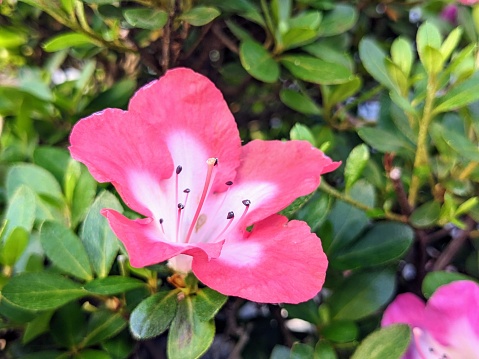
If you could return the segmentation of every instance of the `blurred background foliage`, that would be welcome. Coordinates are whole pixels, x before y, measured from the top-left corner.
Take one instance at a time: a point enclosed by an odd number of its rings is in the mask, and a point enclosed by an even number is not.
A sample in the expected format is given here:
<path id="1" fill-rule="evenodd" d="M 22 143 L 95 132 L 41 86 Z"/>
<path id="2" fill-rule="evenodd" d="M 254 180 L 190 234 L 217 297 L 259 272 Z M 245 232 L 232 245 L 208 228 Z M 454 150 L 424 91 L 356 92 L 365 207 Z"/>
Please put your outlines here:
<path id="1" fill-rule="evenodd" d="M 0 253 L 2 298 L 0 304 L 0 356 L 7 358 L 165 358 L 167 349 L 171 358 L 331 358 L 383 358 L 381 350 L 398 359 L 408 344 L 409 332 L 402 327 L 377 331 L 384 307 L 400 292 L 410 291 L 428 298 L 438 286 L 460 278 L 479 278 L 478 184 L 479 180 L 479 75 L 477 71 L 477 45 L 479 29 L 479 9 L 446 1 L 214 0 L 18 0 L 4 0 L 0 5 L 0 116 L 2 127 L 0 142 L 0 201 L 4 219 L 0 239 Z M 69 132 L 78 119 L 108 107 L 125 108 L 135 89 L 177 66 L 189 67 L 209 77 L 221 89 L 237 121 L 243 139 L 304 139 L 343 164 L 339 170 L 325 177 L 317 193 L 297 201 L 283 212 L 290 217 L 307 221 L 321 239 L 330 263 L 324 289 L 314 299 L 299 305 L 265 305 L 223 296 L 203 288 L 194 306 L 210 305 L 202 318 L 192 318 L 188 346 L 172 329 L 166 334 L 175 310 L 186 310 L 159 289 L 169 288 L 167 267 L 160 265 L 142 269 L 133 268 L 98 210 L 105 207 L 123 209 L 111 186 L 97 184 L 83 166 L 71 159 L 67 150 Z M 367 348 L 381 348 L 374 357 Z"/>

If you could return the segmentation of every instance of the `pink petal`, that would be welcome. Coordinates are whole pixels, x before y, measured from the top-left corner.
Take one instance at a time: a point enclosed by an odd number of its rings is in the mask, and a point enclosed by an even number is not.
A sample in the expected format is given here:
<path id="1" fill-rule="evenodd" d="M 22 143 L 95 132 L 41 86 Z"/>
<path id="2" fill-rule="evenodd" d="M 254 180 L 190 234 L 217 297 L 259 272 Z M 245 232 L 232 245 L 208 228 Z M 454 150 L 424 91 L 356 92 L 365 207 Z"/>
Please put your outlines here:
<path id="1" fill-rule="evenodd" d="M 278 215 L 273 215 L 268 218 L 255 224 L 251 233 L 237 233 L 236 238 L 231 238 L 224 244 L 220 257 L 209 260 L 204 256 L 194 257 L 192 267 L 194 273 L 204 284 L 226 295 L 232 295 L 242 297 L 253 301 L 275 303 L 283 302 L 290 303 L 299 303 L 310 299 L 318 293 L 324 283 L 327 266 L 327 260 L 318 237 L 312 233 L 306 223 L 299 221 L 292 221 L 288 222 L 286 217 Z"/>
<path id="2" fill-rule="evenodd" d="M 73 129 L 70 138 L 71 145 L 69 148 L 73 158 L 85 164 L 95 179 L 100 182 L 112 182 L 128 206 L 144 215 L 151 216 L 151 207 L 145 199 L 155 195 L 154 189 L 145 188 L 146 184 L 138 183 L 138 178 L 148 178 L 147 183 L 153 185 L 162 179 L 170 177 L 173 171 L 173 163 L 167 147 L 161 140 L 162 136 L 161 129 L 154 126 L 138 116 L 118 109 L 107 109 L 80 120 Z M 148 192 L 146 196 L 137 195 L 140 190 Z"/>
<path id="3" fill-rule="evenodd" d="M 427 321 L 427 328 L 441 344 L 447 344 L 461 350 L 463 354 L 463 358 L 470 358 L 465 353 L 479 353 L 479 285 L 471 281 L 456 281 L 449 284 L 439 287 L 429 300 L 426 308 L 425 317 Z"/>
<path id="4" fill-rule="evenodd" d="M 162 262 L 180 254 L 197 255 L 206 256 L 206 258 L 218 257 L 224 242 L 210 243 L 189 244 L 183 243 L 175 243 L 169 242 L 163 236 L 159 227 L 153 220 L 149 218 L 134 220 L 130 220 L 114 210 L 105 209 L 101 212 L 108 220 L 111 227 L 116 236 L 122 241 L 129 255 L 131 265 L 135 267 L 142 267 Z"/>
<path id="5" fill-rule="evenodd" d="M 161 130 L 161 139 L 166 142 L 171 153 L 175 167 L 181 165 L 185 171 L 188 171 L 198 179 L 203 180 L 206 172 L 206 160 L 211 157 L 218 158 L 220 163 L 214 182 L 213 190 L 220 191 L 227 189 L 224 183 L 234 179 L 241 151 L 241 144 L 237 127 L 234 119 L 221 93 L 209 79 L 186 68 L 178 68 L 169 71 L 158 80 L 154 81 L 140 89 L 130 101 L 129 110 L 149 119 Z M 192 140 L 196 142 L 195 146 L 191 146 Z"/>
<path id="6" fill-rule="evenodd" d="M 398 323 L 408 324 L 412 326 L 417 326 L 422 327 L 424 320 L 425 303 L 417 296 L 411 293 L 405 293 L 397 296 L 395 300 L 388 306 L 384 313 L 381 324 L 383 327 L 391 324 Z"/>
<path id="7" fill-rule="evenodd" d="M 309 194 L 317 188 L 320 182 L 320 175 L 333 170 L 340 166 L 341 162 L 334 162 L 306 141 L 267 141 L 255 140 L 243 146 L 241 161 L 235 181 L 225 202 L 223 212 L 230 210 L 242 214 L 241 200 L 248 199 L 252 202 L 246 221 L 246 226 L 263 219 L 284 209 L 298 197 Z"/>

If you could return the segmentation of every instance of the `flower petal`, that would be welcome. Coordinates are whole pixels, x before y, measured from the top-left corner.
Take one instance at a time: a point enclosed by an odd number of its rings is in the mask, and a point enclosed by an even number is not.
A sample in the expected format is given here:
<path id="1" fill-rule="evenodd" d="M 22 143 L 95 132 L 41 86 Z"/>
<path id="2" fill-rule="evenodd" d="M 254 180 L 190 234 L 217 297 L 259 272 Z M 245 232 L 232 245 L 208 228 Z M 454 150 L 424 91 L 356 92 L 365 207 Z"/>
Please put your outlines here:
<path id="1" fill-rule="evenodd" d="M 108 209 L 104 209 L 101 213 L 107 218 L 112 229 L 115 234 L 124 244 L 129 255 L 131 265 L 135 267 L 142 267 L 162 262 L 180 254 L 197 255 L 206 256 L 206 258 L 218 257 L 224 242 L 210 243 L 202 243 L 194 245 L 183 243 L 172 243 L 167 241 L 163 236 L 159 227 L 153 220 L 149 218 L 134 220 L 130 220 L 114 210 Z"/>
<path id="2" fill-rule="evenodd" d="M 167 147 L 161 140 L 161 129 L 155 127 L 136 115 L 117 109 L 107 109 L 80 120 L 73 129 L 70 138 L 71 145 L 69 148 L 73 158 L 85 164 L 95 179 L 100 182 L 112 182 L 128 206 L 145 215 L 151 216 L 151 200 L 159 195 L 158 183 L 162 179 L 170 177 L 173 171 L 173 163 Z M 139 177 L 149 179 L 141 183 L 137 182 Z"/>
<path id="3" fill-rule="evenodd" d="M 238 166 L 241 152 L 241 143 L 238 130 L 234 119 L 221 93 L 209 79 L 186 68 L 178 68 L 169 71 L 157 81 L 152 82 L 138 91 L 130 101 L 129 110 L 151 120 L 161 131 L 161 137 L 167 144 L 173 158 L 175 167 L 181 165 L 184 171 L 189 171 L 191 177 L 203 179 L 206 172 L 206 159 L 213 157 L 218 158 L 220 163 L 214 182 L 213 190 L 220 191 L 227 189 L 224 183 L 234 178 L 235 170 Z M 195 147 L 190 145 L 195 140 Z"/>
<path id="4" fill-rule="evenodd" d="M 425 316 L 427 328 L 440 343 L 449 345 L 456 348 L 458 352 L 462 353 L 462 358 L 475 358 L 479 350 L 479 285 L 471 281 L 456 281 L 449 284 L 439 287 L 429 300 L 426 309 Z"/>
<path id="5" fill-rule="evenodd" d="M 276 213 L 285 208 L 297 198 L 310 193 L 316 189 L 320 182 L 320 175 L 333 170 L 340 166 L 341 162 L 334 162 L 319 150 L 313 147 L 306 141 L 266 141 L 256 140 L 244 145 L 240 165 L 234 184 L 229 190 L 225 199 L 212 199 L 216 202 L 222 200 L 221 213 L 232 211 L 236 214 L 242 214 L 244 207 L 241 201 L 247 199 L 252 202 L 245 220 L 245 227 Z M 207 204 L 212 207 L 216 205 L 215 203 Z M 221 193 L 217 196 L 221 197 Z"/>
<path id="6" fill-rule="evenodd" d="M 422 327 L 424 322 L 425 303 L 417 296 L 411 293 L 405 293 L 397 296 L 395 300 L 388 306 L 384 313 L 381 323 L 382 327 L 396 323 L 408 324 L 412 326 L 417 326 Z"/>
<path id="7" fill-rule="evenodd" d="M 194 273 L 204 284 L 226 295 L 232 295 L 242 297 L 253 301 L 275 303 L 283 302 L 290 303 L 299 303 L 310 299 L 318 293 L 324 283 L 327 266 L 327 260 L 318 237 L 312 233 L 306 223 L 299 221 L 288 221 L 286 217 L 278 215 L 274 215 L 255 224 L 251 233 L 243 233 L 237 232 L 237 237 L 229 240 L 224 244 L 221 254 L 218 258 L 209 260 L 204 256 L 194 256 L 192 267 Z"/>

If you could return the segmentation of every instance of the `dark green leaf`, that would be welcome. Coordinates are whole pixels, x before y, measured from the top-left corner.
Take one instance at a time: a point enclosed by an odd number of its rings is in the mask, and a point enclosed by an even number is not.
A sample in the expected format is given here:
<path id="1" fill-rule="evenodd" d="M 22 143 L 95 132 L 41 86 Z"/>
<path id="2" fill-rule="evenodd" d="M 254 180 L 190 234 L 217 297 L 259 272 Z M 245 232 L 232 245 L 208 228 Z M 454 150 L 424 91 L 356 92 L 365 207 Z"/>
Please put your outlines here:
<path id="1" fill-rule="evenodd" d="M 468 79 L 454 86 L 441 97 L 438 99 L 434 111 L 437 113 L 449 111 L 463 107 L 471 103 L 479 100 L 479 72 Z"/>
<path id="2" fill-rule="evenodd" d="M 80 287 L 80 285 L 59 275 L 45 272 L 38 273 L 26 273 L 13 277 L 5 286 L 2 291 L 3 296 L 14 304 L 29 310 L 45 310 L 57 308 L 75 299 L 85 296 L 88 293 Z"/>
<path id="3" fill-rule="evenodd" d="M 310 346 L 306 344 L 300 343 L 295 343 L 292 348 L 291 350 L 290 359 L 310 359 L 313 357 L 314 353 L 314 349 Z"/>
<path id="4" fill-rule="evenodd" d="M 241 43 L 239 51 L 240 51 L 240 57 L 241 63 L 246 71 L 252 76 L 261 81 L 269 83 L 273 83 L 278 80 L 280 71 L 278 63 L 274 60 L 269 52 L 260 44 L 252 40 L 246 40 Z"/>
<path id="5" fill-rule="evenodd" d="M 310 56 L 306 55 L 286 55 L 281 58 L 281 63 L 296 77 L 304 81 L 320 84 L 339 84 L 352 80 L 353 76 L 350 70 L 343 66 Z"/>
<path id="6" fill-rule="evenodd" d="M 422 283 L 422 291 L 425 297 L 428 298 L 441 286 L 455 281 L 462 280 L 474 280 L 474 279 L 461 273 L 453 272 L 438 271 L 434 271 L 427 274 Z"/>
<path id="7" fill-rule="evenodd" d="M 395 324 L 376 331 L 371 334 L 362 342 L 353 355 L 351 359 L 382 359 L 386 358 L 391 359 L 398 359 L 402 358 L 408 347 L 411 339 L 411 331 L 408 325 L 402 324 Z"/>
<path id="8" fill-rule="evenodd" d="M 75 228 L 79 222 L 83 220 L 87 214 L 91 205 L 93 202 L 95 197 L 97 186 L 97 182 L 93 178 L 86 168 L 83 164 L 81 167 L 80 174 L 75 184 L 73 191 L 71 202 L 71 224 L 72 228 Z"/>
<path id="9" fill-rule="evenodd" d="M 333 342 L 340 343 L 344 343 L 351 342 L 357 339 L 359 335 L 359 330 L 358 326 L 355 322 L 351 321 L 335 321 L 325 327 L 321 331 L 321 335 L 325 338 Z"/>
<path id="10" fill-rule="evenodd" d="M 325 14 L 321 23 L 319 30 L 320 36 L 331 36 L 340 34 L 345 32 L 352 28 L 355 25 L 358 18 L 358 13 L 355 7 L 351 5 L 341 4 L 336 4 L 333 10 Z"/>
<path id="11" fill-rule="evenodd" d="M 175 315 L 177 309 L 178 301 L 177 299 L 178 291 L 165 292 L 167 291 L 154 294 L 140 303 L 133 311 L 130 318 L 130 329 L 133 336 L 138 339 L 146 339 L 156 337 L 165 331 L 169 326 Z"/>
<path id="12" fill-rule="evenodd" d="M 419 228 L 426 228 L 434 225 L 439 218 L 441 208 L 439 203 L 435 201 L 430 201 L 423 204 L 414 210 L 409 219 L 412 225 Z"/>
<path id="13" fill-rule="evenodd" d="M 299 92 L 293 90 L 287 89 L 283 89 L 280 93 L 280 98 L 283 103 L 287 106 L 296 111 L 305 114 L 318 115 L 321 113 L 321 109 L 318 106 L 312 99 L 305 95 Z"/>
<path id="14" fill-rule="evenodd" d="M 214 320 L 203 320 L 199 318 L 193 298 L 188 296 L 179 302 L 177 310 L 169 331 L 167 347 L 168 358 L 173 359 L 193 359 L 200 358 L 210 346 L 213 340 L 215 331 Z"/>
<path id="15" fill-rule="evenodd" d="M 384 129 L 375 127 L 363 127 L 358 130 L 358 135 L 368 144 L 379 151 L 383 153 L 397 152 L 404 151 L 408 151 L 412 150 L 412 145 L 401 138 L 394 133 Z"/>
<path id="16" fill-rule="evenodd" d="M 316 345 L 314 355 L 314 359 L 338 359 L 338 357 L 332 345 L 329 343 L 325 341 L 319 341 Z"/>
<path id="17" fill-rule="evenodd" d="M 82 339 L 82 346 L 87 347 L 99 343 L 116 335 L 127 326 L 127 320 L 123 317 L 121 313 L 115 313 L 103 310 L 104 311 L 98 311 L 92 314 L 87 327 L 87 332 L 86 336 Z"/>
<path id="18" fill-rule="evenodd" d="M 372 314 L 378 310 L 388 302 L 394 294 L 396 277 L 394 273 L 386 269 L 381 270 L 367 271 L 354 273 L 343 281 L 340 287 L 336 289 L 328 299 L 333 319 L 338 320 L 359 320 Z"/>
<path id="19" fill-rule="evenodd" d="M 203 288 L 196 293 L 196 297 L 194 299 L 194 305 L 196 314 L 200 320 L 205 321 L 212 319 L 225 303 L 228 297 L 209 288 Z"/>
<path id="20" fill-rule="evenodd" d="M 26 325 L 22 340 L 23 345 L 28 343 L 40 335 L 50 330 L 50 321 L 52 316 L 54 312 L 52 311 L 46 311 L 41 313 L 40 313 L 30 322 Z"/>
<path id="21" fill-rule="evenodd" d="M 113 276 L 108 276 L 108 277 L 96 279 L 88 283 L 83 287 L 88 291 L 96 294 L 105 295 L 113 295 L 118 294 L 145 286 L 145 283 L 137 279 L 129 277 Z"/>
<path id="22" fill-rule="evenodd" d="M 111 359 L 111 357 L 105 352 L 99 350 L 87 349 L 78 353 L 71 358 L 75 359 Z"/>
<path id="23" fill-rule="evenodd" d="M 119 249 L 119 243 L 116 237 L 112 231 L 105 217 L 100 214 L 101 209 L 108 208 L 123 212 L 122 207 L 117 198 L 109 192 L 103 191 L 97 198 L 91 207 L 82 226 L 80 236 L 85 247 L 94 271 L 100 277 L 106 277 L 108 274 Z"/>
<path id="24" fill-rule="evenodd" d="M 219 10 L 214 7 L 201 6 L 197 6 L 185 12 L 180 15 L 180 19 L 194 26 L 202 26 L 207 24 L 211 22 L 221 14 Z"/>
<path id="25" fill-rule="evenodd" d="M 40 235 L 40 240 L 45 253 L 52 262 L 56 266 L 67 273 L 84 280 L 91 280 L 93 277 L 89 261 L 84 246 L 77 236 L 69 229 L 57 222 L 44 222 L 41 228 Z"/>
<path id="26" fill-rule="evenodd" d="M 60 148 L 54 147 L 41 146 L 41 147 L 36 148 L 33 155 L 33 159 L 35 164 L 42 167 L 50 172 L 55 178 L 59 183 L 63 183 L 65 171 L 71 158 L 69 154 L 66 150 Z"/>
<path id="27" fill-rule="evenodd" d="M 134 27 L 151 30 L 156 30 L 160 29 L 164 27 L 168 20 L 168 15 L 165 11 L 161 10 L 153 10 L 149 8 L 140 8 L 136 9 L 128 9 L 124 11 L 124 16 L 127 22 Z"/>
<path id="28" fill-rule="evenodd" d="M 71 302 L 56 311 L 51 321 L 50 327 L 51 335 L 60 346 L 68 348 L 75 348 L 82 340 L 86 332 L 86 313 L 81 308 L 80 304 L 76 302 Z"/>

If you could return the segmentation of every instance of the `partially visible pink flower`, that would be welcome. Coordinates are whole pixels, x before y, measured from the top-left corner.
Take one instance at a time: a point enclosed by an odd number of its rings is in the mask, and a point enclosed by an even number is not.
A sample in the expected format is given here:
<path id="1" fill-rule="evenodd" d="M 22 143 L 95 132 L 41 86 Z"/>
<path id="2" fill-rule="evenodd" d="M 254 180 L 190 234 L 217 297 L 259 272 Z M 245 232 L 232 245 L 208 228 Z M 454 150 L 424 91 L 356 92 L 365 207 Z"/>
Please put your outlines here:
<path id="1" fill-rule="evenodd" d="M 176 271 L 184 273 L 191 271 L 206 285 L 226 295 L 233 295 L 259 302 L 301 302 L 312 298 L 324 284 L 327 261 L 319 239 L 304 222 L 288 219 L 276 213 L 286 207 L 296 198 L 312 192 L 319 184 L 321 175 L 340 166 L 306 141 L 254 141 L 242 146 L 234 119 L 218 89 L 206 78 L 188 69 L 174 69 L 139 90 L 130 101 L 129 110 L 107 109 L 79 121 L 72 130 L 70 151 L 74 158 L 84 163 L 98 182 L 111 182 L 128 206 L 147 218 L 132 220 L 109 208 L 102 211 L 116 235 L 125 244 L 132 266 L 141 267 L 165 261 Z"/>
<path id="2" fill-rule="evenodd" d="M 384 314 L 381 325 L 385 326 L 395 323 L 409 324 L 412 328 L 413 336 L 408 350 L 402 359 L 479 359 L 479 285 L 471 281 L 457 281 L 438 288 L 426 304 L 416 296 L 410 293 L 401 294 L 389 305 Z"/>
<path id="3" fill-rule="evenodd" d="M 479 3 L 479 0 L 459 0 L 459 4 L 460 3 L 464 5 L 473 5 L 477 3 Z"/>
<path id="4" fill-rule="evenodd" d="M 442 10 L 440 14 L 440 17 L 444 20 L 452 24 L 452 25 L 456 25 L 457 23 L 457 18 L 458 10 L 457 5 L 453 4 L 450 4 L 445 6 Z"/>

